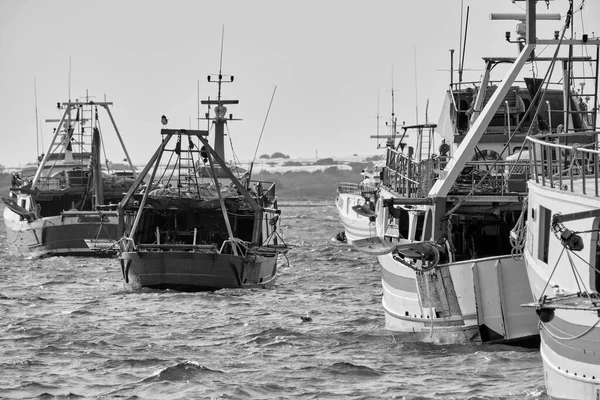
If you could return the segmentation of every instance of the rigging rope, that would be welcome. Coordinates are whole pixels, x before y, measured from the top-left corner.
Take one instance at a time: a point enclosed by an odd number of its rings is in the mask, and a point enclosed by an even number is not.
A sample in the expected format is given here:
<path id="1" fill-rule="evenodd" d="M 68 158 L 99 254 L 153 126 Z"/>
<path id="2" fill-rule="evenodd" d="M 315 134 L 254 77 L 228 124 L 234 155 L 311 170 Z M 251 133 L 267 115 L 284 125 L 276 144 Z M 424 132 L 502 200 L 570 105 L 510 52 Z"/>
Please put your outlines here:
<path id="1" fill-rule="evenodd" d="M 528 207 L 528 200 L 527 198 L 523 201 L 522 210 L 519 218 L 510 232 L 509 238 L 512 249 L 511 251 L 511 255 L 514 260 L 519 261 L 523 259 L 523 252 L 525 245 L 526 241 L 526 237 L 527 227 L 525 223 L 525 217 L 527 213 Z"/>
<path id="2" fill-rule="evenodd" d="M 266 124 L 269 114 L 271 107 L 275 94 L 277 87 L 275 85 L 272 95 L 267 112 L 266 116 L 265 117 L 259 138 L 252 161 L 252 163 L 253 163 L 256 157 L 258 150 Z"/>

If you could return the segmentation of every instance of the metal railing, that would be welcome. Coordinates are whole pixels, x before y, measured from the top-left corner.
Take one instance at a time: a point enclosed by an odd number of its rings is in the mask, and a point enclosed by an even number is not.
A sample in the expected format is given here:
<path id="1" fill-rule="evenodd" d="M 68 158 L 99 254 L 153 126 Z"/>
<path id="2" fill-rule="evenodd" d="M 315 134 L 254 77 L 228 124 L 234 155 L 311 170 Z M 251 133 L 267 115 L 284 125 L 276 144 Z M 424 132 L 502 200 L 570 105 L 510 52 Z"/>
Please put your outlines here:
<path id="1" fill-rule="evenodd" d="M 473 190 L 477 194 L 484 195 L 488 194 L 499 195 L 522 193 L 526 192 L 526 183 L 529 173 L 530 164 L 527 159 L 518 161 L 504 160 L 468 161 L 454 183 L 451 192 L 456 194 L 467 193 Z M 439 172 L 449 160 L 445 157 L 436 157 L 416 163 L 412 158 L 393 149 L 388 149 L 387 160 L 383 176 L 383 184 L 401 196 L 408 198 L 422 198 L 427 197 L 431 188 L 436 181 Z"/>
<path id="2" fill-rule="evenodd" d="M 531 154 L 530 157 L 531 179 L 545 186 L 571 192 L 581 189 L 581 194 L 592 194 L 597 197 L 599 196 L 599 185 L 600 151 L 598 147 L 597 136 L 600 131 L 585 133 L 589 136 L 594 135 L 593 141 L 585 145 L 575 144 L 571 146 L 552 142 L 532 137 L 527 138 Z"/>
<path id="3" fill-rule="evenodd" d="M 377 187 L 370 185 L 359 183 L 355 183 L 341 182 L 337 188 L 337 194 L 345 194 L 356 195 L 361 196 L 366 193 L 375 193 L 378 189 Z"/>

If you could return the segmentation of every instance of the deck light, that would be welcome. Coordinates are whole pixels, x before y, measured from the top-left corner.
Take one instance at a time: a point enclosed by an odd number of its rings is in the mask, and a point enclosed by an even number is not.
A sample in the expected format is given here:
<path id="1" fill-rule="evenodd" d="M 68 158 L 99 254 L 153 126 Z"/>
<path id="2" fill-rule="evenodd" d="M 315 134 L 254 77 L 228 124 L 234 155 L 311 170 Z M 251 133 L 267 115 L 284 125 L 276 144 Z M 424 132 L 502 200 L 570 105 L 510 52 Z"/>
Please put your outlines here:
<path id="1" fill-rule="evenodd" d="M 506 31 L 505 34 L 506 41 L 509 41 L 510 43 L 511 33 L 510 31 Z"/>
<path id="2" fill-rule="evenodd" d="M 554 32 L 554 39 L 557 40 L 558 40 L 559 36 L 559 32 L 560 31 L 556 30 Z"/>

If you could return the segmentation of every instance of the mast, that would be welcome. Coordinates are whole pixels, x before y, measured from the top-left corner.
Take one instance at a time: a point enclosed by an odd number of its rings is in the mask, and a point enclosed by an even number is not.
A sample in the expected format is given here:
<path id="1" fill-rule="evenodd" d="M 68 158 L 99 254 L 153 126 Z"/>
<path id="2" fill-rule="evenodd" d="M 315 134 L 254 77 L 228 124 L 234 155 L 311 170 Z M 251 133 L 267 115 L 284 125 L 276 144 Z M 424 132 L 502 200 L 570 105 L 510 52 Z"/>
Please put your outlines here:
<path id="1" fill-rule="evenodd" d="M 36 128 L 36 157 L 39 157 L 40 154 L 39 149 L 39 138 L 38 117 L 37 97 L 36 78 L 34 74 L 34 76 L 34 92 L 35 108 Z"/>
<path id="2" fill-rule="evenodd" d="M 221 94 L 222 84 L 234 82 L 234 75 L 222 75 L 222 68 L 223 44 L 224 31 L 223 27 L 219 72 L 218 76 L 212 75 L 207 76 L 208 82 L 215 82 L 218 86 L 218 93 L 217 100 L 205 100 L 201 101 L 201 104 L 208 105 L 215 105 L 214 111 L 215 115 L 213 119 L 215 126 L 214 151 L 223 159 L 225 159 L 224 146 L 225 126 L 227 122 L 227 107 L 224 105 L 238 104 L 239 100 L 223 100 Z M 232 114 L 230 114 L 228 119 L 232 120 L 233 118 Z M 223 80 L 224 77 L 230 80 Z"/>
<path id="3" fill-rule="evenodd" d="M 93 128 L 92 149 L 92 167 L 93 181 L 94 197 L 93 206 L 96 207 L 100 206 L 104 204 L 103 184 L 100 158 L 101 160 L 101 148 L 102 144 L 99 130 L 96 126 Z"/>

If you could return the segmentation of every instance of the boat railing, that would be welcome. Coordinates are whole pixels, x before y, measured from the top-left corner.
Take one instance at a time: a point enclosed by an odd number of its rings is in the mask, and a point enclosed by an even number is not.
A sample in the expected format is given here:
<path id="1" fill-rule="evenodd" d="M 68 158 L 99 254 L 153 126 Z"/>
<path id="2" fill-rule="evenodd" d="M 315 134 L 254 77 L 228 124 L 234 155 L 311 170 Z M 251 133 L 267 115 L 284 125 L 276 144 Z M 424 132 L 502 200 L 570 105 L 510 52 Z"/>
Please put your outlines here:
<path id="1" fill-rule="evenodd" d="M 425 164 L 428 160 L 418 163 L 410 156 L 391 148 L 387 148 L 386 164 L 383 170 L 383 184 L 404 197 L 424 197 L 428 194 L 421 191 L 421 179 Z"/>
<path id="2" fill-rule="evenodd" d="M 584 145 L 578 144 L 569 145 L 554 142 L 551 138 L 541 138 L 527 137 L 531 154 L 530 157 L 531 179 L 537 183 L 564 191 L 578 192 L 599 197 L 599 185 L 600 151 L 598 147 L 598 136 L 600 131 L 586 132 L 593 140 Z"/>
<path id="3" fill-rule="evenodd" d="M 529 172 L 530 165 L 528 160 L 525 159 L 521 160 L 491 160 L 473 161 L 467 162 L 465 166 L 457 178 L 455 183 L 451 191 L 453 193 L 467 193 L 472 192 L 479 195 L 503 195 L 526 192 L 526 183 Z"/>
<path id="4" fill-rule="evenodd" d="M 60 176 L 62 177 L 40 177 L 35 187 L 40 190 L 61 190 L 67 187 L 67 178 Z"/>
<path id="5" fill-rule="evenodd" d="M 337 194 L 345 194 L 356 195 L 361 196 L 366 193 L 374 193 L 379 189 L 375 186 L 361 183 L 353 183 L 343 182 L 338 185 L 337 190 Z"/>

